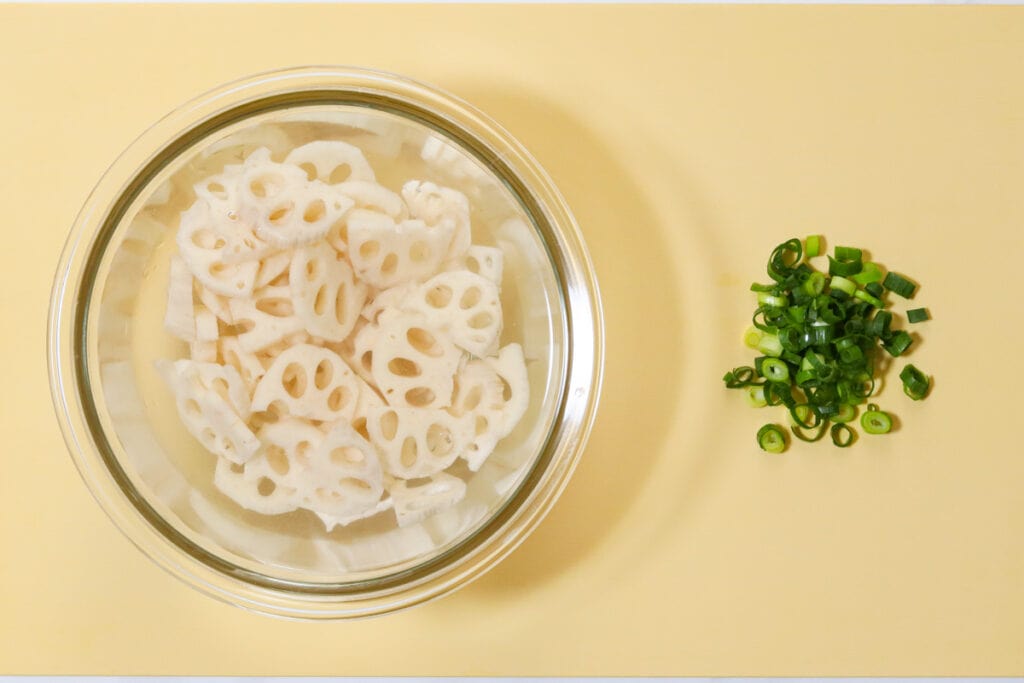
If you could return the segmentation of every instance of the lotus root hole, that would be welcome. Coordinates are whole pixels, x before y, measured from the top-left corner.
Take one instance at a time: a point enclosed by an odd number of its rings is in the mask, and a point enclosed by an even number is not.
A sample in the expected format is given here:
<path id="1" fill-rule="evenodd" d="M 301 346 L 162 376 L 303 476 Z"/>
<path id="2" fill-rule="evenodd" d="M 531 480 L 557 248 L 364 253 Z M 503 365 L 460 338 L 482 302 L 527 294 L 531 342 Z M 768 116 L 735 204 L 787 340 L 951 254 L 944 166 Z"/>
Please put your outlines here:
<path id="1" fill-rule="evenodd" d="M 306 391 L 306 373 L 304 368 L 297 363 L 290 363 L 285 369 L 282 375 L 282 385 L 289 395 L 297 399 L 304 395 Z"/>
<path id="2" fill-rule="evenodd" d="M 306 262 L 306 276 L 309 281 L 315 281 L 319 276 L 321 265 L 319 259 L 311 259 Z"/>
<path id="3" fill-rule="evenodd" d="M 343 163 L 335 167 L 330 174 L 328 181 L 329 184 L 337 184 L 346 181 L 351 175 L 351 167 L 347 164 Z"/>
<path id="4" fill-rule="evenodd" d="M 416 377 L 421 374 L 421 370 L 418 364 L 411 360 L 405 358 L 397 357 L 391 359 L 388 364 L 388 368 L 391 373 L 397 376 L 406 377 Z"/>
<path id="5" fill-rule="evenodd" d="M 369 241 L 362 243 L 359 247 L 358 251 L 360 256 L 365 259 L 369 259 L 375 256 L 380 251 L 380 243 L 375 240 L 369 240 Z"/>
<path id="6" fill-rule="evenodd" d="M 469 309 L 477 305 L 481 298 L 481 290 L 477 287 L 469 287 L 463 294 L 459 303 L 460 307 L 464 310 Z"/>
<path id="7" fill-rule="evenodd" d="M 323 390 L 329 385 L 333 377 L 333 365 L 329 360 L 325 359 L 319 362 L 315 370 L 314 377 L 314 384 L 318 389 Z"/>
<path id="8" fill-rule="evenodd" d="M 365 461 L 365 455 L 358 448 L 352 447 L 336 447 L 330 453 L 330 459 L 332 463 L 339 466 L 348 465 L 358 465 Z"/>
<path id="9" fill-rule="evenodd" d="M 290 203 L 288 203 L 275 208 L 268 216 L 268 221 L 275 225 L 279 225 L 285 221 L 292 210 L 294 206 Z"/>
<path id="10" fill-rule="evenodd" d="M 352 477 L 339 479 L 339 487 L 343 489 L 348 488 L 355 489 L 358 494 L 372 490 L 370 484 L 363 480 Z"/>
<path id="11" fill-rule="evenodd" d="M 300 463 L 306 464 L 309 460 L 309 455 L 312 449 L 312 446 L 309 441 L 302 440 L 297 443 L 295 449 L 296 456 Z"/>
<path id="12" fill-rule="evenodd" d="M 272 495 L 276 489 L 276 484 L 270 479 L 265 477 L 261 477 L 257 485 L 257 490 L 260 495 L 266 497 Z"/>
<path id="13" fill-rule="evenodd" d="M 416 327 L 408 328 L 406 336 L 408 343 L 417 351 L 425 355 L 432 357 L 439 357 L 443 355 L 443 351 L 437 342 L 436 338 L 428 331 L 422 328 Z"/>
<path id="14" fill-rule="evenodd" d="M 324 203 L 321 199 L 317 199 L 307 205 L 307 206 L 302 218 L 307 223 L 313 224 L 323 219 L 326 213 L 326 207 Z"/>
<path id="15" fill-rule="evenodd" d="M 408 468 L 412 467 L 416 462 L 418 454 L 418 449 L 415 437 L 409 436 L 404 439 L 401 450 L 400 459 L 401 464 L 405 467 Z"/>
<path id="16" fill-rule="evenodd" d="M 511 386 L 503 377 L 499 377 L 502 383 L 502 393 L 503 401 L 507 403 L 512 399 L 513 392 Z"/>
<path id="17" fill-rule="evenodd" d="M 270 316 L 282 318 L 292 316 L 294 313 L 292 302 L 286 298 L 263 298 L 258 300 L 255 305 L 256 309 Z"/>
<path id="18" fill-rule="evenodd" d="M 287 456 L 284 450 L 279 446 L 275 444 L 271 444 L 267 449 L 265 455 L 267 463 L 272 470 L 279 475 L 283 476 L 287 474 L 290 468 L 290 464 Z"/>
<path id="19" fill-rule="evenodd" d="M 398 417 L 396 412 L 392 411 L 387 411 L 380 416 L 380 427 L 383 437 L 387 440 L 393 440 L 396 436 L 398 424 Z"/>
<path id="20" fill-rule="evenodd" d="M 325 313 L 328 308 L 329 300 L 329 294 L 327 286 L 323 285 L 318 290 L 314 302 L 313 308 L 316 315 L 321 316 Z"/>
<path id="21" fill-rule="evenodd" d="M 469 319 L 468 323 L 471 328 L 476 329 L 481 329 L 486 328 L 492 324 L 493 318 L 489 312 L 484 311 L 476 314 Z"/>
<path id="22" fill-rule="evenodd" d="M 417 407 L 425 407 L 429 406 L 434 402 L 436 397 L 433 391 L 427 387 L 416 387 L 405 392 L 405 400 L 409 405 Z"/>
<path id="23" fill-rule="evenodd" d="M 185 408 L 186 412 L 192 415 L 199 415 L 201 411 L 198 403 L 193 399 L 187 399 L 185 402 Z"/>
<path id="24" fill-rule="evenodd" d="M 475 422 L 475 432 L 477 436 L 481 435 L 486 432 L 489 423 L 486 417 L 482 415 L 477 415 Z"/>
<path id="25" fill-rule="evenodd" d="M 232 462 L 229 466 L 231 472 L 235 474 L 244 474 L 244 466 L 240 464 Z"/>
<path id="26" fill-rule="evenodd" d="M 316 168 L 314 164 L 310 162 L 304 162 L 298 166 L 306 173 L 307 180 L 312 181 L 317 179 L 318 175 Z"/>
<path id="27" fill-rule="evenodd" d="M 480 403 L 482 396 L 482 387 L 478 385 L 472 388 L 467 394 L 462 407 L 466 412 L 474 410 Z"/>
<path id="28" fill-rule="evenodd" d="M 338 411 L 344 408 L 350 402 L 351 398 L 350 392 L 346 387 L 338 386 L 329 394 L 327 403 L 328 407 L 331 411 Z"/>
<path id="29" fill-rule="evenodd" d="M 381 272 L 387 274 L 392 274 L 397 270 L 398 264 L 398 256 L 394 253 L 388 253 L 383 260 L 381 267 Z"/>
<path id="30" fill-rule="evenodd" d="M 371 437 L 370 437 L 367 426 L 367 421 L 365 417 L 361 417 L 353 420 L 352 425 L 353 429 L 365 439 L 369 441 Z"/>
<path id="31" fill-rule="evenodd" d="M 432 307 L 440 309 L 447 307 L 452 299 L 453 293 L 452 289 L 445 285 L 437 285 L 429 290 L 425 296 L 426 302 Z"/>
<path id="32" fill-rule="evenodd" d="M 426 436 L 427 445 L 430 452 L 436 457 L 442 457 L 450 452 L 454 446 L 454 440 L 451 431 L 442 425 L 436 424 L 432 424 L 428 429 Z"/>

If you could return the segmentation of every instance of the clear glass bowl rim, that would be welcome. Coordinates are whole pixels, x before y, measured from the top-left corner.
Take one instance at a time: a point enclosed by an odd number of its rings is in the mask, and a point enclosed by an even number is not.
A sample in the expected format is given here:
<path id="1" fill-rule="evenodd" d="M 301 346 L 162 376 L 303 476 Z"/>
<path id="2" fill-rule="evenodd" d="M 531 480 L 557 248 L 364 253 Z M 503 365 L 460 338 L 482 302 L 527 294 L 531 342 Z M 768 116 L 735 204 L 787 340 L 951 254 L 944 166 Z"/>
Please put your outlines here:
<path id="1" fill-rule="evenodd" d="M 358 617 L 394 611 L 443 596 L 477 578 L 514 550 L 544 518 L 564 489 L 582 453 L 595 418 L 603 372 L 604 350 L 603 318 L 596 275 L 576 221 L 548 175 L 518 141 L 475 107 L 437 88 L 396 74 L 356 67 L 312 66 L 265 72 L 223 84 L 183 104 L 141 134 L 106 170 L 78 215 L 66 243 L 55 276 L 49 311 L 48 360 L 52 399 L 67 447 L 88 489 L 117 527 L 148 557 L 182 581 L 215 598 L 252 610 L 290 618 L 319 619 Z M 263 584 L 214 566 L 182 549 L 146 519 L 129 497 L 100 453 L 94 426 L 87 420 L 88 392 L 80 377 L 82 361 L 77 346 L 83 311 L 89 303 L 79 290 L 96 258 L 95 239 L 104 228 L 114 229 L 117 205 L 126 205 L 161 158 L 173 158 L 172 143 L 196 136 L 204 124 L 249 107 L 259 114 L 272 101 L 280 108 L 307 101 L 313 94 L 327 99 L 344 94 L 406 108 L 428 118 L 428 124 L 466 145 L 515 189 L 543 234 L 558 276 L 567 313 L 566 368 L 558 409 L 562 412 L 545 446 L 544 458 L 517 495 L 520 499 L 455 548 L 449 557 L 366 589 L 310 591 Z"/>

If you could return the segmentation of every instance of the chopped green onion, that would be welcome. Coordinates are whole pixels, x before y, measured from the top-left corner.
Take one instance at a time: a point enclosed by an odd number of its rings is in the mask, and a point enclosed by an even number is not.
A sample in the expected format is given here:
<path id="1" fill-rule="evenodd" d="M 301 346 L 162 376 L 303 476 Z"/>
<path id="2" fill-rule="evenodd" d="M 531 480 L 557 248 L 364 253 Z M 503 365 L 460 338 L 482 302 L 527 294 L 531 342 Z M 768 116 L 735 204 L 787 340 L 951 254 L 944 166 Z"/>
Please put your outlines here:
<path id="1" fill-rule="evenodd" d="M 772 306 L 778 308 L 786 307 L 788 304 L 788 299 L 785 295 L 779 296 L 771 294 L 767 292 L 759 292 L 757 297 L 758 303 L 768 306 Z"/>
<path id="2" fill-rule="evenodd" d="M 757 440 L 758 444 L 762 450 L 772 453 L 780 453 L 784 450 L 786 445 L 784 432 L 781 428 L 773 424 L 766 424 L 760 428 L 757 434 Z"/>
<path id="3" fill-rule="evenodd" d="M 908 396 L 914 400 L 921 400 L 927 395 L 930 385 L 930 378 L 912 364 L 909 364 L 901 371 L 899 376 L 903 384 L 904 391 Z"/>
<path id="4" fill-rule="evenodd" d="M 809 276 L 802 286 L 805 293 L 811 296 L 817 296 L 823 292 L 826 282 L 826 276 L 822 273 L 816 271 Z"/>
<path id="5" fill-rule="evenodd" d="M 837 246 L 834 251 L 836 259 L 843 262 L 861 261 L 863 253 L 861 249 L 842 246 Z"/>
<path id="6" fill-rule="evenodd" d="M 833 276 L 829 284 L 831 289 L 841 291 L 850 296 L 852 296 L 857 289 L 856 284 L 852 281 L 840 276 Z"/>
<path id="7" fill-rule="evenodd" d="M 840 423 L 846 423 L 856 418 L 857 410 L 855 406 L 847 404 L 844 404 L 840 406 L 839 412 L 830 418 L 833 422 Z"/>
<path id="8" fill-rule="evenodd" d="M 883 282 L 883 286 L 889 290 L 904 298 L 911 298 L 915 292 L 916 284 L 905 278 L 893 272 L 889 272 L 886 276 Z"/>
<path id="9" fill-rule="evenodd" d="M 807 257 L 810 258 L 816 257 L 821 254 L 821 246 L 822 239 L 820 235 L 811 235 L 805 238 L 805 252 Z"/>
<path id="10" fill-rule="evenodd" d="M 801 440 L 807 442 L 815 442 L 821 439 L 828 430 L 828 421 L 823 420 L 817 428 L 817 432 L 812 436 L 805 435 L 800 427 L 796 426 L 791 426 L 791 430 L 796 437 Z"/>
<path id="11" fill-rule="evenodd" d="M 758 383 L 757 376 L 755 368 L 747 366 L 740 366 L 725 374 L 723 379 L 726 384 L 727 388 L 736 388 L 743 387 Z"/>
<path id="12" fill-rule="evenodd" d="M 866 292 L 877 298 L 881 298 L 885 291 L 883 286 L 878 282 L 872 282 L 867 284 L 864 288 Z"/>
<path id="13" fill-rule="evenodd" d="M 757 349 L 764 333 L 760 330 L 753 326 L 751 326 L 744 332 L 744 343 L 748 348 Z"/>
<path id="14" fill-rule="evenodd" d="M 879 309 L 884 308 L 884 303 L 879 299 L 873 296 L 865 290 L 856 290 L 853 295 L 858 299 L 866 302 Z"/>
<path id="15" fill-rule="evenodd" d="M 783 347 L 777 335 L 773 334 L 764 334 L 758 344 L 757 349 L 769 356 L 778 357 L 783 351 Z"/>
<path id="16" fill-rule="evenodd" d="M 832 426 L 831 430 L 831 437 L 833 442 L 837 447 L 844 448 L 852 445 L 856 438 L 856 433 L 846 424 L 839 423 Z"/>
<path id="17" fill-rule="evenodd" d="M 748 401 L 752 407 L 763 407 L 767 405 L 764 389 L 764 385 L 752 385 L 747 387 L 747 397 Z"/>
<path id="18" fill-rule="evenodd" d="M 887 342 L 883 343 L 883 348 L 895 358 L 906 352 L 913 342 L 912 337 L 906 332 L 901 330 L 895 333 Z"/>
<path id="19" fill-rule="evenodd" d="M 915 309 L 907 310 L 907 318 L 910 323 L 916 323 L 928 320 L 929 316 L 927 310 L 924 308 L 919 308 Z"/>
<path id="20" fill-rule="evenodd" d="M 788 382 L 789 378 L 789 369 L 787 363 L 776 358 L 768 358 L 763 362 L 761 370 L 764 377 L 771 382 Z"/>
<path id="21" fill-rule="evenodd" d="M 861 271 L 850 278 L 860 285 L 866 285 L 872 283 L 881 282 L 884 276 L 883 272 L 878 264 L 871 262 L 863 263 Z"/>
<path id="22" fill-rule="evenodd" d="M 873 403 L 861 418 L 861 426 L 868 434 L 884 434 L 889 432 L 892 427 L 892 419 L 886 412 L 878 410 Z"/>

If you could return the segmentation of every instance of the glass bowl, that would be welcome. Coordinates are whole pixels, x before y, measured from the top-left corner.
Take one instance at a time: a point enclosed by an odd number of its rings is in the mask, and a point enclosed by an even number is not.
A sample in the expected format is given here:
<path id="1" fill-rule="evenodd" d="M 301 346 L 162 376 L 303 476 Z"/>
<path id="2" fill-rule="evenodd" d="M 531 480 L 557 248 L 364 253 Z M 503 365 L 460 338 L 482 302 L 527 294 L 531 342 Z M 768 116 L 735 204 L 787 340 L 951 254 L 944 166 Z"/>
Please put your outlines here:
<path id="1" fill-rule="evenodd" d="M 553 506 L 580 457 L 595 416 L 603 363 L 603 329 L 597 281 L 577 225 L 551 180 L 516 140 L 472 106 L 432 87 L 392 74 L 354 68 L 312 67 L 265 73 L 224 85 L 184 105 L 143 133 L 110 167 L 86 202 L 67 241 L 55 278 L 49 320 L 49 365 L 52 396 L 65 439 L 82 477 L 104 510 L 136 546 L 170 573 L 211 596 L 256 611 L 294 618 L 342 618 L 378 614 L 415 605 L 451 592 L 486 572 L 522 542 Z M 465 191 L 471 204 L 474 241 L 502 249 L 505 265 L 500 287 L 506 322 L 501 341 L 521 344 L 528 368 L 530 399 L 525 416 L 478 471 L 458 470 L 468 492 L 456 506 L 402 527 L 390 511 L 331 530 L 305 509 L 271 517 L 247 511 L 219 492 L 213 483 L 215 459 L 190 435 L 178 417 L 173 396 L 160 380 L 155 361 L 187 356 L 189 347 L 164 331 L 162 321 L 178 218 L 195 198 L 194 183 L 265 146 L 275 155 L 311 140 L 342 140 L 359 146 L 378 171 L 378 180 L 395 191 L 403 178 L 417 177 Z"/>

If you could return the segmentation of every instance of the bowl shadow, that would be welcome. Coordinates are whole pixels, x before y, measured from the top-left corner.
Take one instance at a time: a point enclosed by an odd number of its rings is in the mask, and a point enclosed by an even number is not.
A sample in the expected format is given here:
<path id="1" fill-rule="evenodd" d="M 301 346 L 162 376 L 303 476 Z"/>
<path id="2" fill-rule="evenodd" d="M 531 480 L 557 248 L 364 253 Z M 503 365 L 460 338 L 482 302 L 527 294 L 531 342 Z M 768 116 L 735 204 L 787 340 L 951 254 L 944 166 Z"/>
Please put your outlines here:
<path id="1" fill-rule="evenodd" d="M 683 413 L 680 408 L 686 348 L 677 270 L 657 218 L 635 178 L 640 175 L 620 162 L 598 134 L 535 93 L 470 84 L 452 90 L 509 125 L 511 133 L 531 150 L 549 173 L 577 217 L 596 269 L 604 308 L 606 355 L 603 389 L 596 422 L 584 454 L 570 484 L 549 515 L 518 549 L 482 578 L 460 592 L 460 597 L 474 600 L 517 599 L 582 562 L 600 548 L 637 501 L 665 450 L 665 443 Z M 708 460 L 697 456 L 685 465 L 690 469 L 679 487 L 686 505 Z M 663 533 L 674 525 L 664 519 L 644 535 Z M 701 221 L 695 208 L 684 209 L 696 227 Z M 439 603 L 457 609 L 466 602 L 456 600 Z M 683 192 L 677 198 L 688 204 L 691 193 Z M 656 390 L 658 401 L 648 398 Z"/>

